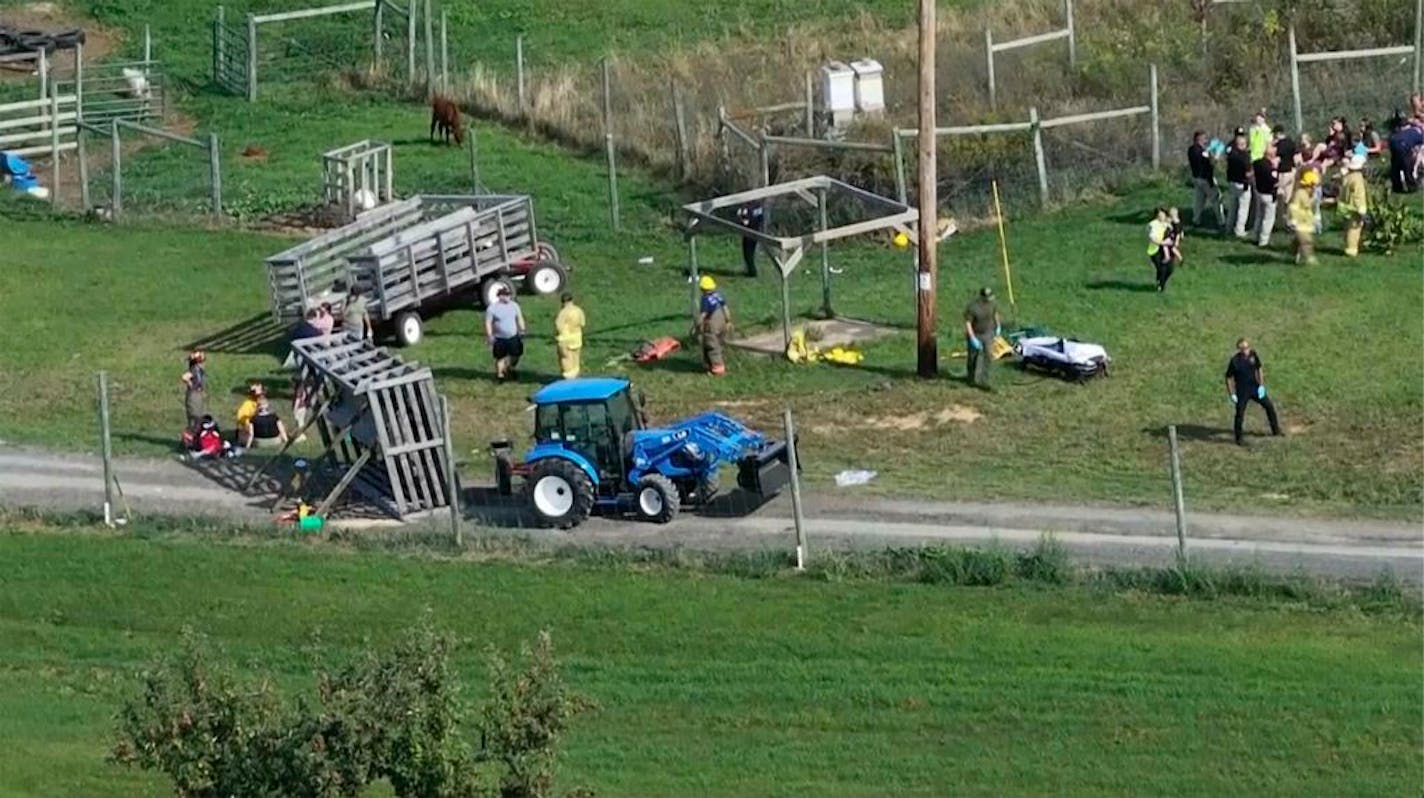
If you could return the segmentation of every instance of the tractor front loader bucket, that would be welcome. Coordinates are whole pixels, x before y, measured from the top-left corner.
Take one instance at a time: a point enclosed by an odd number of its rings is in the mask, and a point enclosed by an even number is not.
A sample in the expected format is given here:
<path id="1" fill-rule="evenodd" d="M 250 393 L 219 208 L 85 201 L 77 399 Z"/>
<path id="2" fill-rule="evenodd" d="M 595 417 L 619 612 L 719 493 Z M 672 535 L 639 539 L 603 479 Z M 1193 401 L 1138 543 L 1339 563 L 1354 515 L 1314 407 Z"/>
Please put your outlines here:
<path id="1" fill-rule="evenodd" d="M 765 500 L 772 498 L 791 482 L 790 449 L 786 442 L 774 441 L 767 443 L 756 452 L 745 456 L 738 463 L 737 483 L 739 487 Z"/>

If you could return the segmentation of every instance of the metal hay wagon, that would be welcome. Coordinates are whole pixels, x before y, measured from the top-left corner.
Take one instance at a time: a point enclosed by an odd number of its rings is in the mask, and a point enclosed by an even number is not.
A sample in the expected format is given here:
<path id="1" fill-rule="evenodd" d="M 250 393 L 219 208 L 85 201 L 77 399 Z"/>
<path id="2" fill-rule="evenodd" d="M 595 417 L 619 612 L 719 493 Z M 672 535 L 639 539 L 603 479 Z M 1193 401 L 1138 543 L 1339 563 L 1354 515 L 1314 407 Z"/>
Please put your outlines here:
<path id="1" fill-rule="evenodd" d="M 526 195 L 421 195 L 372 210 L 344 227 L 329 232 L 267 259 L 274 318 L 283 323 L 296 322 L 308 308 L 325 301 L 338 309 L 345 297 L 336 285 L 365 287 L 371 315 L 377 324 L 393 330 L 401 344 L 412 345 L 422 338 L 422 315 L 473 294 L 488 306 L 501 288 L 520 283 L 533 294 L 559 293 L 568 277 L 555 248 L 538 240 L 531 198 Z"/>

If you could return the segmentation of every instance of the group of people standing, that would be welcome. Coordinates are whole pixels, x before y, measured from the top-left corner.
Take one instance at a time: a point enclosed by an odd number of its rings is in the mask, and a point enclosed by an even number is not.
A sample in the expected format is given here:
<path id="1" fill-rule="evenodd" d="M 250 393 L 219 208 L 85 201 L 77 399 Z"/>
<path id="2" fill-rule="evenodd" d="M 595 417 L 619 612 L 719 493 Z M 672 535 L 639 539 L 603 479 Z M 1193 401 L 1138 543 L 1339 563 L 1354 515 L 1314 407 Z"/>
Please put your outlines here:
<path id="1" fill-rule="evenodd" d="M 1228 146 L 1207 138 L 1205 131 L 1196 131 L 1186 154 L 1194 185 L 1192 224 L 1201 227 L 1208 212 L 1216 215 L 1220 230 L 1267 248 L 1282 208 L 1286 227 L 1295 235 L 1294 255 L 1297 263 L 1315 263 L 1315 239 L 1323 230 L 1321 208 L 1328 195 L 1335 195 L 1337 210 L 1345 221 L 1345 256 L 1357 257 L 1368 214 L 1368 198 L 1363 175 L 1369 156 L 1381 153 L 1385 145 L 1368 120 L 1362 120 L 1358 131 L 1351 131 L 1344 117 L 1333 118 L 1324 139 L 1318 142 L 1306 133 L 1293 140 L 1280 125 L 1270 125 L 1263 110 L 1256 114 L 1249 129 L 1237 128 Z M 1224 200 L 1215 174 L 1219 159 L 1225 162 L 1226 191 Z M 1338 166 L 1339 182 L 1327 187 L 1327 179 Z"/>

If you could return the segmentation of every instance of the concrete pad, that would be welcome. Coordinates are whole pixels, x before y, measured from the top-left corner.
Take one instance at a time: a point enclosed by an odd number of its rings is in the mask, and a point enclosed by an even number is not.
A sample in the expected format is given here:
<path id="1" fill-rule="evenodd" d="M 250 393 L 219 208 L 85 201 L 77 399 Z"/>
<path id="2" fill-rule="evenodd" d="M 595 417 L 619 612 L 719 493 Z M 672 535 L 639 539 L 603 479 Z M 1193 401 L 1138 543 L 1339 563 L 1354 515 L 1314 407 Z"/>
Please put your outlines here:
<path id="1" fill-rule="evenodd" d="M 803 326 L 807 329 L 808 343 L 824 349 L 840 346 L 846 347 L 855 344 L 876 340 L 894 333 L 893 329 L 864 321 L 845 318 L 826 320 L 793 320 L 793 330 L 798 326 Z M 781 328 L 777 327 L 765 332 L 728 342 L 732 346 L 745 350 L 780 356 L 786 352 Z"/>

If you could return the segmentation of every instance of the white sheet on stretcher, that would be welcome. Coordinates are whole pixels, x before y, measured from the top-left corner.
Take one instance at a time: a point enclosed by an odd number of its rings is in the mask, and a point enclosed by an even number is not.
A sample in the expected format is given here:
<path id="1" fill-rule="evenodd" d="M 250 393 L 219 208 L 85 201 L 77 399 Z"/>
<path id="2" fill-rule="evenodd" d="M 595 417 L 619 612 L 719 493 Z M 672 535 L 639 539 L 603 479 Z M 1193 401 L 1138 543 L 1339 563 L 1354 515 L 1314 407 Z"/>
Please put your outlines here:
<path id="1" fill-rule="evenodd" d="M 1086 364 L 1100 358 L 1105 362 L 1112 361 L 1105 349 L 1100 345 L 1069 340 L 1053 336 L 1022 339 L 1019 343 L 1021 352 L 1024 357 L 1040 357 L 1064 363 L 1079 364 Z"/>

